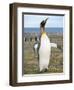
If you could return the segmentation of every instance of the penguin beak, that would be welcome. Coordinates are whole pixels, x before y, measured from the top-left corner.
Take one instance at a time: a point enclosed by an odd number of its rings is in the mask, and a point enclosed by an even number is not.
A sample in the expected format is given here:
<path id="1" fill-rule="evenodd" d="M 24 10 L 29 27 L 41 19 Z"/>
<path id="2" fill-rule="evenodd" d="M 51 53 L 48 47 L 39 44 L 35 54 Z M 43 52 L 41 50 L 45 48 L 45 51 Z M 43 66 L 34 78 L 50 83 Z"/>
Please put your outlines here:
<path id="1" fill-rule="evenodd" d="M 47 17 L 45 20 L 45 25 L 48 19 Z"/>
<path id="2" fill-rule="evenodd" d="M 40 23 L 42 28 L 43 27 L 44 27 L 48 19 L 47 17 L 45 20 L 44 20 Z"/>

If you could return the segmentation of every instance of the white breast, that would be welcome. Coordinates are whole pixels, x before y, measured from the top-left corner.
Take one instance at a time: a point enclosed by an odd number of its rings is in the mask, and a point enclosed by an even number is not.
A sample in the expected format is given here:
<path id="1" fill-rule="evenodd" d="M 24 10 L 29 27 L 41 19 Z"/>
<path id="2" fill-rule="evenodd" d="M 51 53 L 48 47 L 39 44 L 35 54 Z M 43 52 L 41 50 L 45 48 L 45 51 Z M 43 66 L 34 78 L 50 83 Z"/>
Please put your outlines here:
<path id="1" fill-rule="evenodd" d="M 45 68 L 49 69 L 48 68 L 50 58 L 51 48 L 50 41 L 47 35 L 46 34 L 42 36 L 41 39 L 40 47 L 39 52 L 39 61 L 40 71 Z"/>
<path id="2" fill-rule="evenodd" d="M 48 49 L 49 51 L 50 45 L 50 41 L 47 35 L 46 34 L 41 37 L 41 41 L 40 48 L 43 48 L 44 50 Z"/>
<path id="3" fill-rule="evenodd" d="M 34 46 L 34 48 L 36 51 L 38 47 L 38 43 L 37 42 Z"/>

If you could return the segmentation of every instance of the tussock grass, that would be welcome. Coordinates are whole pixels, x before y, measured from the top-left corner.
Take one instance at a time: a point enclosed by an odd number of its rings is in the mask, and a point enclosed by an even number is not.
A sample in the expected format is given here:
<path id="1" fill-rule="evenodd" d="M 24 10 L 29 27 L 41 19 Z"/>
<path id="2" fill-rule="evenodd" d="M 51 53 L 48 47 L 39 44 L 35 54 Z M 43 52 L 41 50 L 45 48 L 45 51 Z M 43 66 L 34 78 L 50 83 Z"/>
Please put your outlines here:
<path id="1" fill-rule="evenodd" d="M 58 35 L 60 36 L 54 35 L 56 36 L 50 36 L 51 43 L 52 42 L 54 42 L 58 44 L 58 48 L 51 48 L 51 56 L 49 66 L 49 68 L 47 72 L 41 72 L 44 73 L 59 73 L 63 72 L 63 36 Z M 38 69 L 38 56 L 34 54 L 33 48 L 33 44 L 36 42 L 33 41 L 31 42 L 24 43 L 24 74 L 39 74 L 40 73 Z"/>

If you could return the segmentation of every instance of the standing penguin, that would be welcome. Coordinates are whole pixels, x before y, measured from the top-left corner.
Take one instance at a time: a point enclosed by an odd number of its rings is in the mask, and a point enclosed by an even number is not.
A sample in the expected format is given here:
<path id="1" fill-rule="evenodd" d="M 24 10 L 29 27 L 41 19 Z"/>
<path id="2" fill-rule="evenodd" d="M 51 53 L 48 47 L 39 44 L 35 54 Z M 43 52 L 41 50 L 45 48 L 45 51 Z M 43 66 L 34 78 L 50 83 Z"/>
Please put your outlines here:
<path id="1" fill-rule="evenodd" d="M 45 25 L 48 19 L 48 18 L 44 20 L 40 23 L 40 40 L 39 40 L 34 44 L 34 48 L 33 46 L 35 52 L 37 52 L 39 61 L 39 70 L 40 72 L 45 71 L 49 70 L 48 69 L 49 64 L 50 60 L 51 51 L 51 47 L 53 47 L 57 48 L 57 44 L 55 43 L 51 43 L 49 38 L 48 37 L 45 31 Z"/>
<path id="2" fill-rule="evenodd" d="M 48 19 L 48 18 L 44 20 L 40 23 L 40 35 L 41 33 L 40 41 L 39 54 L 39 68 L 40 72 L 44 70 L 44 71 L 48 70 L 48 67 L 50 59 L 51 49 L 50 40 L 47 35 L 45 31 L 45 25 Z"/>

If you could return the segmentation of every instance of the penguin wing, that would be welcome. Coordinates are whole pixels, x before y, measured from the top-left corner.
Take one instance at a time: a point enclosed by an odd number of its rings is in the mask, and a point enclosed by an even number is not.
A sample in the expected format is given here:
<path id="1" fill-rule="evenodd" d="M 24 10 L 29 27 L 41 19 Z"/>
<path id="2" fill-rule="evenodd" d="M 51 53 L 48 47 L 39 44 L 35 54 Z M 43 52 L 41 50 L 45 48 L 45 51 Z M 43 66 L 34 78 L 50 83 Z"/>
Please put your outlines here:
<path id="1" fill-rule="evenodd" d="M 57 44 L 55 43 L 50 43 L 51 47 L 53 47 L 57 48 Z"/>

